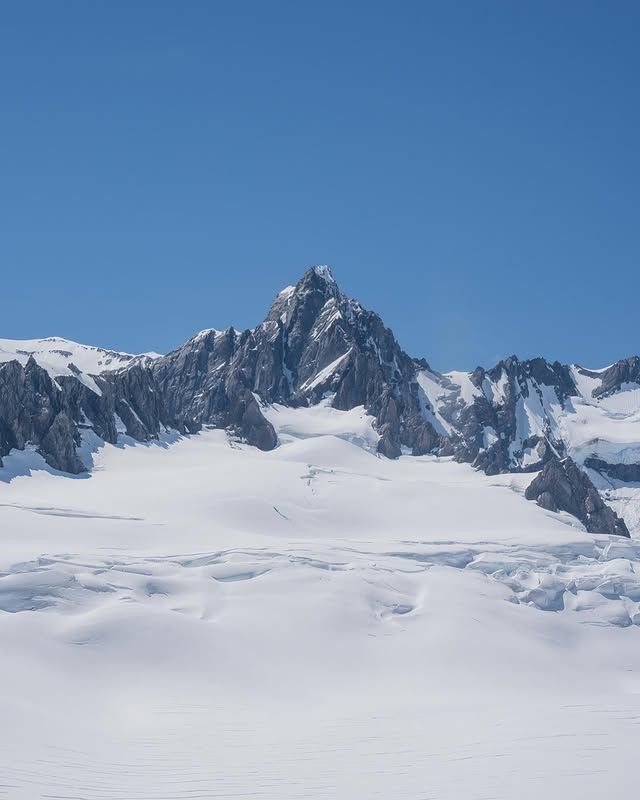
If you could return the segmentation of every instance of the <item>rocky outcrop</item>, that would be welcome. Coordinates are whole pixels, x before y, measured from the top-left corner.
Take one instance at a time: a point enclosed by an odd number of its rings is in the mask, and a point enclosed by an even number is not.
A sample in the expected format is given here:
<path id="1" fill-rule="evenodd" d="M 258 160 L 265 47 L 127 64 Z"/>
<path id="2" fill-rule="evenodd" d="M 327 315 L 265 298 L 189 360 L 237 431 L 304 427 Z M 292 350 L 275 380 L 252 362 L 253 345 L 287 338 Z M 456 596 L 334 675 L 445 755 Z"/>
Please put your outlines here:
<path id="1" fill-rule="evenodd" d="M 55 468 L 70 473 L 79 473 L 85 470 L 85 467 L 78 457 L 76 449 L 80 443 L 80 438 L 78 430 L 64 411 L 60 411 L 56 416 L 41 440 L 40 451 L 48 463 Z"/>
<path id="2" fill-rule="evenodd" d="M 432 452 L 442 444 L 441 438 L 422 412 L 416 380 L 416 363 L 399 347 L 391 331 L 383 325 L 381 319 L 341 293 L 328 269 L 315 267 L 308 270 L 296 286 L 289 287 L 278 295 L 264 322 L 253 329 L 239 333 L 232 328 L 225 331 L 203 331 L 174 352 L 155 361 L 151 368 L 171 414 L 197 425 L 207 424 L 231 429 L 241 437 L 266 449 L 276 445 L 275 433 L 261 412 L 257 400 L 248 417 L 235 413 L 238 402 L 244 403 L 248 393 L 259 397 L 262 402 L 310 406 L 330 394 L 333 407 L 347 410 L 362 404 L 375 418 L 380 437 L 380 452 L 396 458 L 404 448 L 416 454 Z"/>
<path id="3" fill-rule="evenodd" d="M 50 374 L 22 349 L 15 350 L 16 360 L 0 364 L 0 459 L 11 450 L 33 444 L 53 468 L 75 473 L 85 469 L 77 453 L 84 430 L 91 430 L 105 442 L 115 443 L 121 433 L 143 442 L 169 428 L 191 434 L 206 426 L 225 429 L 233 436 L 266 451 L 277 446 L 276 432 L 261 410 L 265 402 L 304 407 L 324 400 L 342 411 L 361 406 L 372 416 L 379 436 L 378 451 L 392 459 L 404 453 L 448 455 L 488 473 L 543 471 L 530 490 L 545 507 L 569 510 L 590 526 L 614 531 L 616 524 L 594 487 L 578 480 L 573 467 L 558 471 L 566 450 L 554 418 L 555 409 L 565 407 L 577 393 L 573 368 L 539 358 L 522 361 L 512 355 L 489 370 L 479 367 L 471 373 L 436 374 L 425 360 L 411 359 L 379 317 L 342 293 L 327 267 L 311 267 L 295 285 L 280 291 L 264 321 L 251 330 L 204 330 L 171 353 L 161 357 L 130 357 L 72 343 L 69 351 L 58 349 L 59 340 L 33 340 L 36 357 L 63 356 L 63 368 Z M 595 374 L 577 368 L 582 375 L 598 379 L 593 395 L 604 396 L 640 379 L 640 359 L 631 358 Z M 636 465 L 594 463 L 592 467 L 622 480 L 637 479 Z M 97 375 L 83 374 L 73 363 L 74 353 L 107 370 Z M 546 480 L 552 488 L 538 489 Z"/>
<path id="4" fill-rule="evenodd" d="M 77 453 L 83 430 L 92 429 L 103 441 L 115 443 L 119 434 L 124 433 L 140 441 L 155 438 L 166 426 L 185 431 L 182 421 L 167 414 L 152 373 L 147 366 L 137 363 L 128 368 L 95 376 L 96 391 L 72 376 L 52 377 L 30 357 L 24 367 L 17 360 L 0 364 L 0 459 L 14 449 L 21 449 L 32 443 L 53 468 L 75 474 L 86 470 Z"/>
<path id="5" fill-rule="evenodd" d="M 577 391 L 570 368 L 557 362 L 549 363 L 542 357 L 521 361 L 515 355 L 501 361 L 489 371 L 479 367 L 467 376 L 473 397 L 464 399 L 460 385 L 451 379 L 454 374 L 433 376 L 441 384 L 443 392 L 438 410 L 454 429 L 450 442 L 452 453 L 458 461 L 472 464 L 490 475 L 508 471 L 527 472 L 539 471 L 551 457 L 563 454 L 563 443 L 554 438 L 549 420 L 543 420 L 540 429 L 523 432 L 521 422 L 529 416 L 525 408 L 539 408 L 542 414 L 551 400 L 561 406 Z"/>
<path id="6" fill-rule="evenodd" d="M 602 459 L 595 457 L 590 457 L 584 460 L 585 467 L 589 468 L 625 483 L 640 483 L 640 463 L 610 463 Z"/>
<path id="7" fill-rule="evenodd" d="M 535 500 L 541 507 L 554 512 L 565 511 L 579 519 L 590 533 L 594 533 L 619 535 L 629 537 L 629 532 L 623 520 L 605 503 L 589 478 L 575 463 L 571 458 L 560 459 L 554 458 L 549 460 L 541 472 L 526 489 L 525 495 L 528 500 Z"/>
<path id="8" fill-rule="evenodd" d="M 267 451 L 273 449 L 277 443 L 277 436 L 274 428 L 264 417 L 257 401 L 251 392 L 244 390 L 236 393 L 231 402 L 229 414 L 226 427 L 249 444 L 257 447 L 262 450 Z"/>
<path id="9" fill-rule="evenodd" d="M 640 384 L 640 357 L 634 356 L 617 362 L 606 369 L 598 373 L 590 373 L 584 370 L 585 374 L 594 375 L 601 380 L 600 386 L 593 390 L 593 397 L 597 398 L 607 396 L 619 390 L 625 384 L 629 383 L 636 384 Z"/>
<path id="10" fill-rule="evenodd" d="M 0 365 L 0 458 L 12 449 L 24 449 L 29 443 L 38 446 L 46 460 L 55 468 L 76 473 L 82 469 L 75 449 L 79 441 L 78 431 L 65 412 L 64 398 L 48 373 L 30 358 L 24 367 L 18 361 L 10 361 Z"/>
<path id="11" fill-rule="evenodd" d="M 415 454 L 430 453 L 442 444 L 441 438 L 422 412 L 416 376 L 416 363 L 399 346 L 392 332 L 386 328 L 378 315 L 363 308 L 360 304 L 341 293 L 327 268 L 310 268 L 298 284 L 279 295 L 267 318 L 265 325 L 276 326 L 272 335 L 282 353 L 281 363 L 275 356 L 270 363 L 282 365 L 283 375 L 271 380 L 271 387 L 286 387 L 285 396 L 265 398 L 300 404 L 314 404 L 329 392 L 334 408 L 349 409 L 361 405 L 375 417 L 380 437 L 379 451 L 390 457 L 397 457 L 404 448 Z M 257 385 L 255 390 L 264 396 Z"/>
<path id="12" fill-rule="evenodd" d="M 54 379 L 31 358 L 24 369 L 17 361 L 3 365 L 0 387 L 5 400 L 0 408 L 0 456 L 32 442 L 53 467 L 76 473 L 84 468 L 75 453 L 82 429 L 91 428 L 105 442 L 115 442 L 120 432 L 140 441 L 155 437 L 167 426 L 183 432 L 194 432 L 204 425 L 224 428 L 248 443 L 268 451 L 277 445 L 276 433 L 261 411 L 261 402 L 306 405 L 315 403 L 328 394 L 336 408 L 349 409 L 362 404 L 375 418 L 380 435 L 380 452 L 395 458 L 405 449 L 416 454 L 434 452 L 443 442 L 423 413 L 417 384 L 415 362 L 399 347 L 391 331 L 384 326 L 380 318 L 340 292 L 328 268 L 310 268 L 296 286 L 279 293 L 265 321 L 252 330 L 203 331 L 175 351 L 155 360 L 132 360 L 128 367 L 92 376 L 89 383 L 65 374 Z"/>

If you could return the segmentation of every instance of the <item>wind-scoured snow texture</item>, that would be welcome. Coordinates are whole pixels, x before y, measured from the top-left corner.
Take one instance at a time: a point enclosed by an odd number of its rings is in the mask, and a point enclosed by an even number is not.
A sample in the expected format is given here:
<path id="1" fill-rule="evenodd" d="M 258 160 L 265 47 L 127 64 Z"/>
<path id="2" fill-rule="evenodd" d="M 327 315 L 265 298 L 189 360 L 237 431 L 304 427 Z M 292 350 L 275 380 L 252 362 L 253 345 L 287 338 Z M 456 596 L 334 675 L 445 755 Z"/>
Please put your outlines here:
<path id="1" fill-rule="evenodd" d="M 382 798 L 523 798 L 527 800 L 629 796 L 634 786 L 640 706 L 640 546 L 623 538 L 587 534 L 574 518 L 522 501 L 529 474 L 488 476 L 450 458 L 403 456 L 394 461 L 379 456 L 374 418 L 361 407 L 342 412 L 327 399 L 309 408 L 273 404 L 263 409 L 281 444 L 268 453 L 231 440 L 219 429 L 141 443 L 127 437 L 101 447 L 91 430 L 82 437 L 92 449 L 93 472 L 75 480 L 53 471 L 33 448 L 11 451 L 0 471 L 0 640 L 0 711 L 6 736 L 0 737 L 0 795 L 13 800 L 55 798 L 163 800 L 258 797 L 267 800 Z"/>

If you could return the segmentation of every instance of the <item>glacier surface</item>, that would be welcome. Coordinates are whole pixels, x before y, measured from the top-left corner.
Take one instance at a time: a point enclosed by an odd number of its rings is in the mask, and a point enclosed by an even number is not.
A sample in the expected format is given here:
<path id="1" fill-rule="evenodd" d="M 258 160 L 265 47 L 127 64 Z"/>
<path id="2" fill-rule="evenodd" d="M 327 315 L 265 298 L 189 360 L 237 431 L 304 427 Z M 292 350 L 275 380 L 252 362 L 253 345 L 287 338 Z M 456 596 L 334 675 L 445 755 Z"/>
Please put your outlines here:
<path id="1" fill-rule="evenodd" d="M 309 408 L 267 407 L 262 410 L 278 432 L 280 446 L 266 453 L 230 439 L 219 429 L 185 437 L 170 433 L 145 444 L 121 435 L 117 445 L 105 445 L 87 430 L 83 447 L 94 469 L 74 478 L 55 471 L 32 449 L 11 452 L 0 471 L 0 676 L 3 734 L 0 740 L 0 797 L 131 800 L 216 798 L 425 800 L 429 798 L 599 798 L 633 792 L 640 713 L 640 541 L 590 534 L 570 515 L 550 513 L 521 498 L 530 474 L 485 475 L 450 459 L 425 456 L 389 460 L 376 454 L 378 435 L 363 408 L 340 411 L 322 402 Z M 584 413 L 603 413 L 590 404 Z"/>

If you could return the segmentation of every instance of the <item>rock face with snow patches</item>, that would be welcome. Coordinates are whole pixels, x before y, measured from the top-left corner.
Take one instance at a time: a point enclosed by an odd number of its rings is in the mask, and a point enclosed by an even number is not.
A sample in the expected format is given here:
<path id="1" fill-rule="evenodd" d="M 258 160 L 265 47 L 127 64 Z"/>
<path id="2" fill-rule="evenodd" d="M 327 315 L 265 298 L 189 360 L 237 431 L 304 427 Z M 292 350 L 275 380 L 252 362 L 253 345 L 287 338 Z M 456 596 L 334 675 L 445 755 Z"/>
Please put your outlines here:
<path id="1" fill-rule="evenodd" d="M 580 520 L 588 531 L 594 533 L 607 533 L 629 537 L 629 532 L 625 524 L 612 509 L 606 505 L 588 477 L 577 466 L 570 457 L 565 459 L 551 458 L 546 464 L 538 476 L 534 479 L 525 492 L 527 499 L 536 501 L 542 507 L 551 511 L 566 511 Z"/>
<path id="2" fill-rule="evenodd" d="M 277 434 L 263 411 L 266 405 L 312 406 L 323 400 L 341 411 L 362 407 L 375 419 L 379 453 L 394 459 L 402 454 L 452 456 L 490 474 L 509 472 L 542 473 L 528 494 L 550 509 L 570 511 L 590 530 L 626 535 L 624 524 L 600 498 L 598 490 L 611 490 L 611 481 L 627 483 L 640 479 L 640 358 L 630 358 L 598 371 L 535 359 L 523 361 L 512 355 L 492 368 L 441 374 L 405 353 L 379 317 L 342 293 L 327 267 L 313 267 L 294 285 L 279 292 L 264 322 L 250 330 L 203 330 L 170 354 L 136 357 L 56 339 L 15 342 L 0 339 L 0 456 L 33 444 L 53 468 L 76 474 L 86 469 L 77 451 L 84 431 L 91 430 L 102 440 L 113 443 L 123 433 L 139 441 L 155 438 L 167 428 L 191 434 L 206 426 L 227 429 L 231 434 L 265 451 L 277 446 Z"/>
<path id="3" fill-rule="evenodd" d="M 256 396 L 263 402 L 296 405 L 314 404 L 331 392 L 333 407 L 346 410 L 362 405 L 376 418 L 380 437 L 379 451 L 391 457 L 400 455 L 404 446 L 416 454 L 431 452 L 441 445 L 441 438 L 422 412 L 416 375 L 416 363 L 402 351 L 390 330 L 385 328 L 380 318 L 340 292 L 330 272 L 325 267 L 308 270 L 299 283 L 282 291 L 277 297 L 265 321 L 252 330 L 204 331 L 170 354 L 153 362 L 151 369 L 172 418 L 188 420 L 193 429 L 205 424 L 228 428 L 262 449 L 270 449 L 276 445 L 275 432 L 261 412 Z"/>
<path id="4" fill-rule="evenodd" d="M 17 360 L 0 364 L 0 455 L 5 455 L 13 449 L 22 449 L 28 444 L 34 444 L 53 468 L 72 473 L 79 473 L 86 469 L 76 451 L 83 430 L 91 429 L 105 442 L 116 443 L 119 434 L 125 433 L 140 441 L 155 437 L 165 428 L 171 427 L 186 433 L 187 429 L 182 421 L 168 417 L 161 394 L 157 392 L 152 372 L 147 365 L 137 362 L 123 370 L 96 375 L 91 378 L 91 387 L 75 377 L 63 375 L 53 378 L 46 369 L 30 357 L 24 367 Z"/>

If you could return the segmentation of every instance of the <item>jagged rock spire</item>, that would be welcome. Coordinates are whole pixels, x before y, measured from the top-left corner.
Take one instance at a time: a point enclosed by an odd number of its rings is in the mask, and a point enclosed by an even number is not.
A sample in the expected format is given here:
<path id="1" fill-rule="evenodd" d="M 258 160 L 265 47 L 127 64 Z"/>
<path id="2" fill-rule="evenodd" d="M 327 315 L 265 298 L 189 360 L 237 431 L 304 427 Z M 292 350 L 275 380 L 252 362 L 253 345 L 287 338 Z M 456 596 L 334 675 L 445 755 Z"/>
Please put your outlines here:
<path id="1" fill-rule="evenodd" d="M 592 382 L 591 399 L 618 392 L 628 383 L 640 383 L 640 358 L 629 358 L 596 373 L 539 358 L 522 361 L 512 355 L 489 370 L 479 367 L 471 373 L 434 374 L 426 361 L 409 358 L 379 316 L 343 294 L 327 266 L 311 266 L 296 284 L 279 292 L 264 322 L 249 330 L 205 330 L 168 355 L 154 359 L 131 359 L 119 369 L 93 376 L 70 374 L 52 376 L 31 357 L 24 365 L 15 360 L 0 364 L 0 458 L 12 449 L 35 444 L 51 466 L 74 473 L 83 469 L 76 450 L 83 429 L 90 428 L 102 439 L 113 443 L 122 432 L 138 440 L 154 437 L 166 427 L 192 433 L 204 425 L 227 429 L 265 451 L 277 445 L 276 433 L 260 409 L 263 402 L 310 406 L 324 398 L 343 411 L 362 405 L 375 419 L 381 453 L 394 458 L 402 453 L 452 455 L 490 474 L 508 471 L 539 471 L 552 462 L 545 476 L 557 485 L 568 483 L 590 508 L 589 526 L 612 528 L 609 517 L 598 504 L 596 488 L 575 479 L 575 470 L 563 461 L 562 476 L 557 466 L 567 453 L 557 416 L 578 392 L 577 383 Z M 593 457 L 588 464 L 606 474 L 622 476 L 637 474 L 634 464 L 611 464 Z M 548 504 L 550 488 L 540 490 L 538 484 L 530 491 Z"/>

